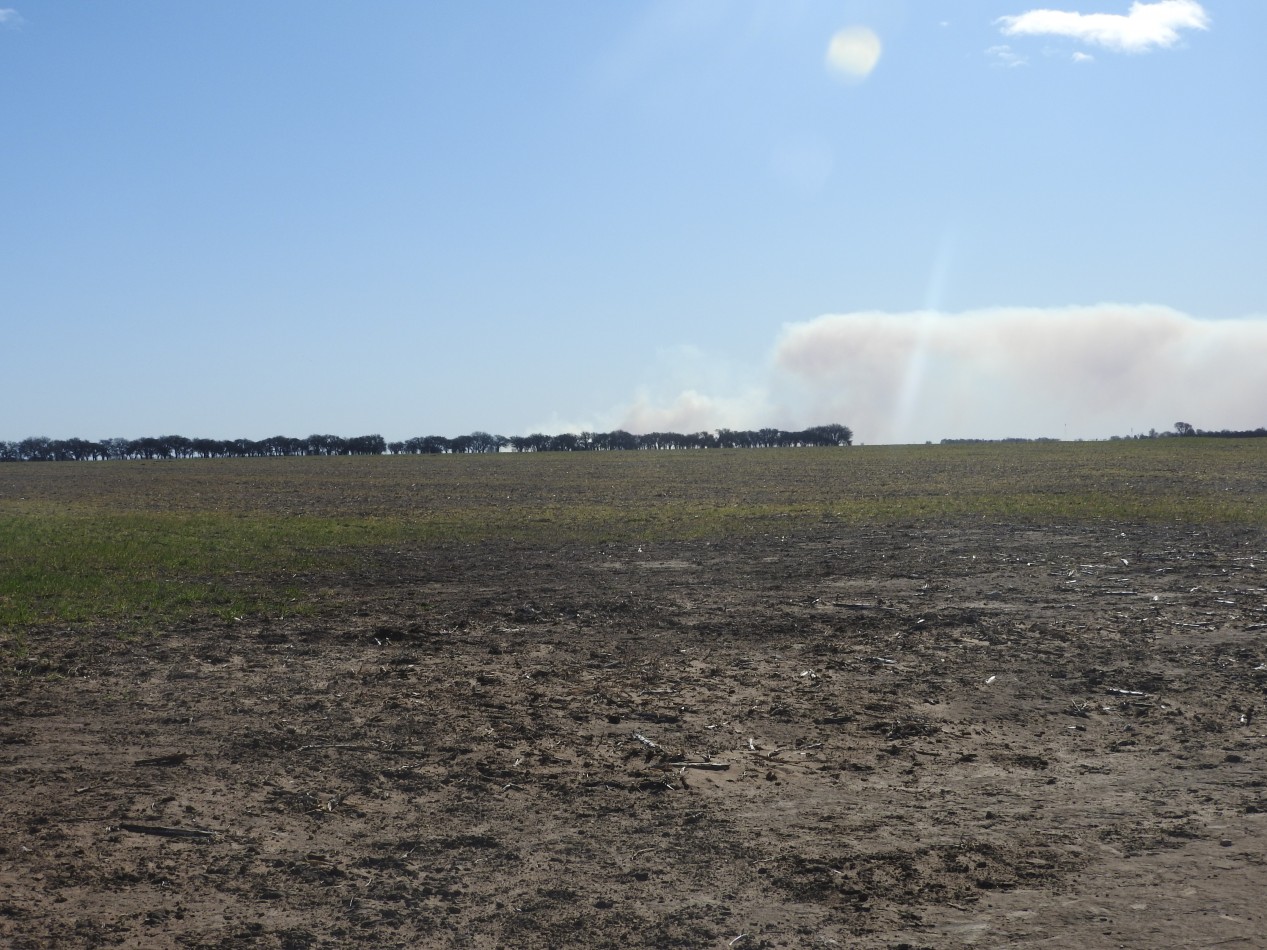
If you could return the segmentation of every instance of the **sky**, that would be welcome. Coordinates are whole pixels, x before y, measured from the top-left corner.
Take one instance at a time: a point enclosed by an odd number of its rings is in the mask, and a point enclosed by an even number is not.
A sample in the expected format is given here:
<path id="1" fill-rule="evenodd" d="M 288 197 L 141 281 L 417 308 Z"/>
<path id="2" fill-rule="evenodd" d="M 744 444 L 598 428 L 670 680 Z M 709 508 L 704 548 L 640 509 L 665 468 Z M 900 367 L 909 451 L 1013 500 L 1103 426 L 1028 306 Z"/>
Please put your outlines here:
<path id="1" fill-rule="evenodd" d="M 381 434 L 391 440 L 434 434 L 799 428 L 842 422 L 865 444 L 1008 437 L 1104 438 L 1188 424 L 1211 429 L 1267 426 L 1267 56 L 1267 3 L 1226 0 L 551 0 L 221 2 L 0 2 L 0 439 L 179 435 L 215 438 Z"/>

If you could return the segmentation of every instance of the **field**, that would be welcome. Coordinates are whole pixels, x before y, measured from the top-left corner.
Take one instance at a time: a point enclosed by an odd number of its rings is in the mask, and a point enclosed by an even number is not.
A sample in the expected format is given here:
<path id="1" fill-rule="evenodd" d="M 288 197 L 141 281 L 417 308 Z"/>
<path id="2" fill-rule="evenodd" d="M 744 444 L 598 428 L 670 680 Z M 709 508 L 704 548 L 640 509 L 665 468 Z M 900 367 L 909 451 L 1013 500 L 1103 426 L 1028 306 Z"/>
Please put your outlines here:
<path id="1" fill-rule="evenodd" d="M 628 453 L 0 464 L 0 853 L 0 943 L 7 946 L 248 947 L 1137 947 L 1262 946 L 1267 882 L 1267 645 L 1267 440 L 1166 439 L 1146 442 Z"/>

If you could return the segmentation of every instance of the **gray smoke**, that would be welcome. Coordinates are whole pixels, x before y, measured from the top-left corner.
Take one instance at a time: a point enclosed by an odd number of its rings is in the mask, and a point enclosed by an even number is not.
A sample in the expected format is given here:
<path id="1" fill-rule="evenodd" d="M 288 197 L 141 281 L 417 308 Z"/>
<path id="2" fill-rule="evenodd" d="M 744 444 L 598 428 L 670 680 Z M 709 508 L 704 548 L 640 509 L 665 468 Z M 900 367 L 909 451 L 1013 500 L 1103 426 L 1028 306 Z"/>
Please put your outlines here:
<path id="1" fill-rule="evenodd" d="M 1206 428 L 1251 428 L 1267 424 L 1267 375 L 1262 366 L 1267 350 L 1267 317 L 1205 321 L 1162 306 L 1103 305 L 1059 308 L 1000 308 L 951 314 L 938 312 L 863 312 L 829 315 L 786 327 L 774 351 L 775 370 L 795 392 L 801 410 L 812 417 L 844 420 L 869 441 L 902 442 L 951 437 L 1063 436 L 1093 438 L 1170 426 L 1179 419 Z"/>
<path id="2" fill-rule="evenodd" d="M 1099 438 L 1168 429 L 1178 420 L 1206 429 L 1251 429 L 1267 424 L 1267 316 L 1222 320 L 1200 319 L 1163 306 L 1104 304 L 1061 308 L 998 308 L 952 313 L 936 311 L 842 313 L 785 325 L 764 366 L 743 368 L 697 347 L 670 348 L 661 354 L 660 381 L 639 391 L 629 402 L 571 428 L 693 431 L 771 426 L 792 429 L 836 421 L 852 426 L 860 442 L 899 443 L 956 438 Z"/>

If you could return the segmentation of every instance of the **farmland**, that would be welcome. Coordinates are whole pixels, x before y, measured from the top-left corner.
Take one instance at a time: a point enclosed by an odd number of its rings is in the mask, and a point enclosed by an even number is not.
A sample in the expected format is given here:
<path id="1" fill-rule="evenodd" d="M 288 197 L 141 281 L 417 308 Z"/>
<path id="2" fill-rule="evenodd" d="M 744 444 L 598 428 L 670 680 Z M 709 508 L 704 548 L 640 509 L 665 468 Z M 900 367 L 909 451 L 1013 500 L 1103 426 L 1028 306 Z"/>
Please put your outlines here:
<path id="1" fill-rule="evenodd" d="M 19 946 L 697 946 L 1151 946 L 1259 940 L 1267 793 L 1261 709 L 1267 681 L 1267 440 L 1172 439 L 1107 443 L 0 464 L 0 731 L 0 941 Z"/>

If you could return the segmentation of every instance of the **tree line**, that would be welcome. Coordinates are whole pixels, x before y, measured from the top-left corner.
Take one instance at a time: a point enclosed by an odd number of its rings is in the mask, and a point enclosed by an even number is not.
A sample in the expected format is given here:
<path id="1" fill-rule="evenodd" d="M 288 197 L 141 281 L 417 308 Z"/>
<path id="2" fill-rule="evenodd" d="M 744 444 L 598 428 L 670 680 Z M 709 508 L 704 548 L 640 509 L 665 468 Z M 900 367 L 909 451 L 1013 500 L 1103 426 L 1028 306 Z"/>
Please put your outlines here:
<path id="1" fill-rule="evenodd" d="M 1229 429 L 1215 430 L 1204 430 L 1196 427 L 1189 423 L 1181 421 L 1175 423 L 1172 431 L 1159 432 L 1155 429 L 1151 429 L 1147 434 L 1136 434 L 1128 436 L 1113 436 L 1111 440 L 1136 440 L 1178 437 L 1253 438 L 1267 437 L 1267 428 L 1261 427 L 1251 430 L 1233 430 Z"/>
<path id="2" fill-rule="evenodd" d="M 1183 421 L 1175 423 L 1173 430 L 1160 432 L 1151 428 L 1148 433 L 1142 433 L 1125 436 L 1117 435 L 1110 436 L 1110 441 L 1162 439 L 1176 437 L 1243 438 L 1267 437 L 1267 428 L 1261 427 L 1251 430 L 1203 430 Z M 1039 438 L 1013 438 L 991 439 L 972 438 L 942 439 L 940 445 L 963 445 L 1009 443 L 1047 443 L 1061 441 L 1053 437 Z"/>
<path id="3" fill-rule="evenodd" d="M 717 448 L 759 448 L 852 445 L 853 432 L 845 425 L 834 424 L 793 431 L 775 429 L 745 430 L 720 429 L 712 432 L 685 433 L 657 432 L 635 435 L 623 430 L 505 437 L 481 431 L 455 437 L 428 436 L 388 442 L 378 434 L 347 438 L 333 435 L 311 435 L 306 438 L 276 436 L 257 441 L 246 439 L 221 440 L 173 435 L 133 439 L 113 438 L 98 441 L 31 437 L 15 442 L 0 441 L 0 461 L 85 461 L 310 456 L 408 454 L 456 454 L 510 452 L 712 449 Z"/>

